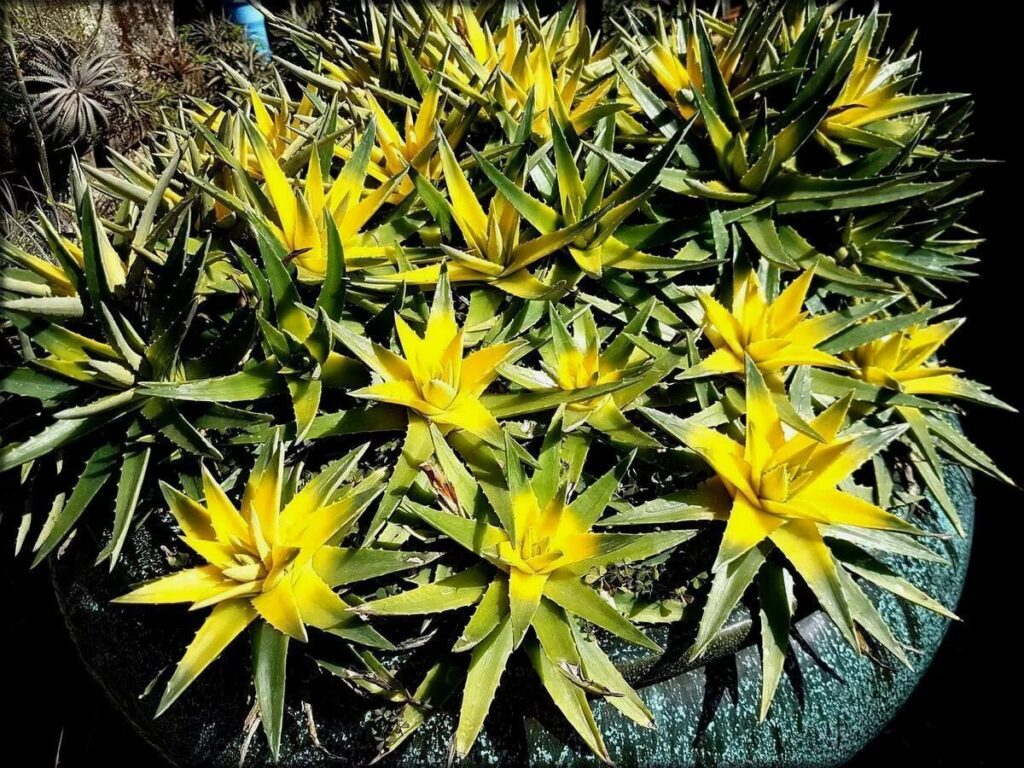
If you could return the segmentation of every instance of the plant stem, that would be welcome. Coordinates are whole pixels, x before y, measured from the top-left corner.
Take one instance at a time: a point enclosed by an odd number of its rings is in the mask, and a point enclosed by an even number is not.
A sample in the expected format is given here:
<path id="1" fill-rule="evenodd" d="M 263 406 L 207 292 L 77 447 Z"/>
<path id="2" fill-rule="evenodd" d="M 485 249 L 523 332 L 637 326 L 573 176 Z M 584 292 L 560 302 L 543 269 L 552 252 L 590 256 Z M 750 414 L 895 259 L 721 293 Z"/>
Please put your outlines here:
<path id="1" fill-rule="evenodd" d="M 21 68 L 10 20 L 10 9 L 4 4 L 0 9 L 0 22 L 3 38 L 8 50 L 21 97 L 25 106 L 37 148 L 42 179 L 46 188 L 48 196 L 52 194 L 52 187 L 45 140 L 34 111 Z"/>

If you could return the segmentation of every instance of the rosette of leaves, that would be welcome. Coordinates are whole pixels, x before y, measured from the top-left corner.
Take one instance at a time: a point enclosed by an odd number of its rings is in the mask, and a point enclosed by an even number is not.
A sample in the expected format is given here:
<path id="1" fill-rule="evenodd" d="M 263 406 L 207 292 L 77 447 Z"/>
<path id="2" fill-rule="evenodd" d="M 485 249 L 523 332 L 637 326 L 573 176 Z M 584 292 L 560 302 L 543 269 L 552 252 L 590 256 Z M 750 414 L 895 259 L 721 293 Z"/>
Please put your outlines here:
<path id="1" fill-rule="evenodd" d="M 328 253 L 332 280 L 323 285 L 312 306 L 302 305 L 294 278 L 285 266 L 285 254 L 272 234 L 261 230 L 258 237 L 263 269 L 258 268 L 242 250 L 237 252 L 251 283 L 257 307 L 253 312 L 262 354 L 234 371 L 220 376 L 198 377 L 177 381 L 147 381 L 142 390 L 148 395 L 172 401 L 223 403 L 244 403 L 286 393 L 291 399 L 295 439 L 300 441 L 307 436 L 319 412 L 324 388 L 350 388 L 362 381 L 361 370 L 352 359 L 337 352 L 330 324 L 340 319 L 345 293 L 342 247 L 336 230 L 332 229 Z"/>
<path id="2" fill-rule="evenodd" d="M 46 37 L 34 41 L 25 68 L 25 81 L 29 88 L 33 108 L 44 131 L 55 146 L 74 146 L 95 141 L 107 130 L 113 115 L 126 108 L 131 85 L 125 78 L 119 57 L 109 52 L 89 47 L 80 50 L 67 40 Z"/>
<path id="3" fill-rule="evenodd" d="M 441 4 L 407 2 L 386 8 L 370 3 L 360 13 L 339 17 L 340 22 L 357 41 L 354 45 L 343 35 L 325 36 L 295 27 L 286 20 L 270 17 L 272 22 L 291 35 L 314 68 L 308 69 L 280 59 L 282 65 L 305 81 L 340 93 L 370 83 L 392 90 L 410 78 L 421 80 L 420 73 L 443 71 L 456 101 L 477 104 L 481 110 L 473 114 L 481 121 L 503 123 L 520 120 L 533 93 L 535 104 L 528 126 L 539 135 L 549 137 L 552 109 L 565 130 L 583 131 L 620 106 L 606 102 L 612 82 L 593 70 L 608 66 L 608 46 L 595 50 L 593 39 L 579 10 L 566 3 L 558 13 L 542 16 L 529 4 L 511 3 L 501 8 L 488 4 L 476 6 L 459 1 Z"/>
<path id="4" fill-rule="evenodd" d="M 970 107 L 959 94 L 915 94 L 917 57 L 907 48 L 888 49 L 884 39 L 886 17 L 875 11 L 865 17 L 845 18 L 832 8 L 814 4 L 763 3 L 732 23 L 696 12 L 647 25 L 635 19 L 622 38 L 633 54 L 616 64 L 621 86 L 637 104 L 631 115 L 647 134 L 657 130 L 670 137 L 684 120 L 695 121 L 673 167 L 661 173 L 661 185 L 682 197 L 719 200 L 723 210 L 750 208 L 735 227 L 762 257 L 786 270 L 817 264 L 820 275 L 834 282 L 836 290 L 881 293 L 906 290 L 928 296 L 942 296 L 936 284 L 959 280 L 974 260 L 967 254 L 977 241 L 956 229 L 968 197 L 956 195 L 962 172 L 972 164 L 956 155 L 960 134 L 951 124 L 961 124 Z M 635 248 L 683 229 L 675 220 L 625 238 Z M 615 154 L 611 157 L 622 172 L 635 173 L 639 161 Z"/>
<path id="5" fill-rule="evenodd" d="M 372 648 L 393 648 L 389 642 L 349 610 L 350 606 L 334 589 L 428 563 L 431 555 L 378 549 L 356 549 L 340 546 L 374 497 L 383 490 L 383 469 L 370 474 L 354 486 L 342 487 L 364 452 L 365 445 L 324 468 L 299 489 L 297 467 L 285 467 L 283 446 L 275 437 L 259 453 L 238 507 L 208 471 L 203 472 L 204 505 L 165 484 L 162 490 L 187 545 L 207 563 L 178 571 L 138 586 L 114 601 L 123 604 L 162 604 L 190 602 L 192 609 L 212 609 L 171 676 L 156 711 L 159 717 L 224 649 L 252 624 L 253 680 L 264 728 L 274 759 L 279 753 L 284 710 L 286 656 L 290 640 L 306 643 L 308 626 Z"/>
<path id="6" fill-rule="evenodd" d="M 653 716 L 595 640 L 582 631 L 580 619 L 597 626 L 622 639 L 650 649 L 659 648 L 584 579 L 588 572 L 609 564 L 642 561 L 674 547 L 695 535 L 692 530 L 625 534 L 591 530 L 604 513 L 632 459 L 630 454 L 610 472 L 590 482 L 562 475 L 562 457 L 565 451 L 559 414 L 547 432 L 532 476 L 528 478 L 510 437 L 500 469 L 504 482 L 481 484 L 446 445 L 435 428 L 437 459 L 446 479 L 443 510 L 405 501 L 402 509 L 482 562 L 427 584 L 358 606 L 359 613 L 370 616 L 433 614 L 474 607 L 453 649 L 453 656 L 468 655 L 468 669 L 455 658 L 441 660 L 427 675 L 416 695 L 440 703 L 453 692 L 442 687 L 465 675 L 453 754 L 461 758 L 469 753 L 482 727 L 510 657 L 521 645 L 553 702 L 591 750 L 607 763 L 610 759 L 588 701 L 588 695 L 604 698 L 624 715 L 645 727 L 653 727 Z M 392 751 L 424 721 L 416 706 L 407 706 L 384 748 Z"/>
<path id="7" fill-rule="evenodd" d="M 312 142 L 306 131 L 317 133 L 319 128 L 309 116 L 312 106 L 308 99 L 294 105 L 280 90 L 259 95 L 249 85 L 242 91 L 247 97 L 227 111 L 200 99 L 163 110 L 162 126 L 153 137 L 150 152 L 139 151 L 132 159 L 111 151 L 111 169 L 85 166 L 85 170 L 95 185 L 107 195 L 139 208 L 145 207 L 159 182 L 169 172 L 171 181 L 162 190 L 170 207 L 182 203 L 178 190 L 188 189 L 199 198 L 192 212 L 197 222 L 205 222 L 209 215 L 215 216 L 209 225 L 225 226 L 233 223 L 229 218 L 242 203 L 234 196 L 237 188 L 251 177 L 262 178 L 255 152 L 242 125 L 240 113 L 255 122 L 258 132 L 279 162 L 287 169 L 291 158 L 298 152 L 296 163 L 306 163 Z M 207 187 L 219 193 L 212 196 Z"/>
<path id="8" fill-rule="evenodd" d="M 572 393 L 607 387 L 622 382 L 621 387 L 589 399 L 574 400 L 567 404 L 563 419 L 566 432 L 585 425 L 618 444 L 650 449 L 660 447 L 660 443 L 633 425 L 625 414 L 666 376 L 675 369 L 680 360 L 679 355 L 648 340 L 641 341 L 633 335 L 640 334 L 650 319 L 656 302 L 652 299 L 633 316 L 602 349 L 601 342 L 602 335 L 590 306 L 575 314 L 572 333 L 554 305 L 550 304 L 549 337 L 538 347 L 541 369 L 536 370 L 510 364 L 503 367 L 503 373 L 509 380 L 531 392 Z"/>
<path id="9" fill-rule="evenodd" d="M 463 353 L 467 329 L 456 325 L 454 299 L 446 272 L 442 270 L 422 336 L 413 331 L 400 314 L 394 318 L 403 356 L 370 342 L 344 326 L 335 328 L 341 342 L 381 380 L 352 394 L 378 403 L 371 408 L 384 423 L 394 423 L 394 413 L 407 424 L 405 441 L 385 496 L 369 531 L 375 534 L 401 502 L 436 449 L 429 429 L 437 428 L 468 461 L 477 466 L 494 466 L 494 450 L 505 451 L 507 428 L 499 419 L 521 418 L 603 395 L 637 381 L 636 376 L 619 378 L 612 382 L 594 383 L 569 391 L 488 393 L 505 364 L 521 357 L 529 348 L 528 340 L 502 341 L 499 336 L 485 337 L 479 347 L 468 354 Z M 641 384 L 636 396 L 654 384 L 655 380 Z"/>
<path id="10" fill-rule="evenodd" d="M 850 573 L 906 599 L 951 618 L 953 614 L 856 545 L 869 542 L 872 549 L 934 558 L 931 550 L 906 544 L 905 536 L 921 536 L 924 532 L 851 491 L 836 487 L 907 429 L 903 426 L 842 432 L 853 394 L 838 399 L 808 422 L 810 435 L 799 432 L 787 437 L 775 400 L 753 360 L 746 358 L 745 437 L 741 444 L 714 428 L 649 409 L 643 414 L 709 463 L 717 475 L 700 496 L 712 500 L 703 509 L 726 525 L 713 569 L 714 577 L 691 657 L 701 656 L 756 576 L 759 590 L 763 660 L 761 719 L 766 716 L 783 669 L 793 605 L 793 588 L 790 570 L 800 577 L 855 651 L 861 650 L 856 627 L 862 628 L 903 663 L 911 665 L 905 650 Z M 836 538 L 841 542 L 835 553 L 827 543 Z M 771 557 L 773 552 L 782 553 L 784 564 Z M 837 552 L 847 554 L 849 564 Z M 692 507 L 682 519 L 693 515 Z"/>
<path id="11" fill-rule="evenodd" d="M 961 402 L 999 408 L 1013 412 L 1017 410 L 991 394 L 986 386 L 966 378 L 961 370 L 942 364 L 938 357 L 942 345 L 963 323 L 962 319 L 938 320 L 951 308 L 926 306 L 917 312 L 894 313 L 854 327 L 830 340 L 825 346 L 842 355 L 853 367 L 842 375 L 817 373 L 819 391 L 839 392 L 844 389 L 853 389 L 861 403 L 865 419 L 878 424 L 903 423 L 909 427 L 904 442 L 909 453 L 906 469 L 935 500 L 958 533 L 964 534 L 962 522 L 945 485 L 947 465 L 960 465 L 988 475 L 1002 482 L 1014 484 L 958 427 L 955 417 L 956 403 Z M 896 474 L 879 461 L 874 467 L 879 488 L 893 488 Z M 921 501 L 911 493 L 906 497 L 909 503 L 916 505 Z"/>

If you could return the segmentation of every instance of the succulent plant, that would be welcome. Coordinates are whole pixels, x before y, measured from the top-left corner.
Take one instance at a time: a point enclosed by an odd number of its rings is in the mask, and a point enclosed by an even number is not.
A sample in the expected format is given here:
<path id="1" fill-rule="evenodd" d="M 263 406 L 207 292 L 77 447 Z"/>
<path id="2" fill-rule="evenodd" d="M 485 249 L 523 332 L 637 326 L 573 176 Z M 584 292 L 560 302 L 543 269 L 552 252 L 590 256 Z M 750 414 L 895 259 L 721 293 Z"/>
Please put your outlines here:
<path id="1" fill-rule="evenodd" d="M 956 401 L 1008 407 L 935 357 L 958 321 L 940 319 L 948 290 L 968 277 L 976 241 L 959 224 L 969 198 L 956 191 L 970 162 L 958 149 L 966 103 L 954 94 L 919 94 L 913 53 L 886 48 L 884 14 L 855 15 L 813 2 L 765 2 L 733 17 L 693 11 L 623 11 L 606 41 L 588 30 L 574 3 L 543 17 L 530 3 L 398 2 L 335 16 L 340 36 L 271 17 L 306 61 L 279 61 L 275 81 L 263 86 L 230 69 L 231 103 L 170 109 L 151 147 L 83 173 L 113 213 L 102 219 L 83 178 L 77 197 L 77 232 L 37 220 L 47 253 L 1 245 L 4 334 L 16 363 L 0 372 L 1 409 L 20 409 L 4 432 L 0 468 L 55 480 L 23 534 L 37 530 L 37 561 L 65 540 L 88 505 L 114 508 L 111 566 L 134 525 L 136 507 L 153 505 L 159 479 L 188 545 L 209 563 L 134 594 L 154 601 L 179 580 L 198 579 L 179 597 L 204 604 L 227 585 L 216 645 L 186 653 L 166 704 L 258 613 L 258 664 L 277 670 L 287 635 L 301 639 L 308 624 L 335 634 L 356 622 L 364 638 L 385 624 L 399 649 L 415 645 L 430 660 L 415 692 L 402 689 L 409 657 L 386 647 L 356 653 L 371 674 L 338 672 L 400 713 L 382 751 L 394 750 L 447 701 L 461 702 L 454 752 L 470 752 L 509 664 L 530 663 L 552 702 L 597 756 L 610 759 L 592 714 L 598 699 L 645 727 L 652 716 L 615 666 L 614 643 L 654 644 L 637 623 L 690 622 L 699 658 L 741 599 L 758 597 L 764 670 L 760 717 L 767 716 L 780 678 L 792 620 L 821 607 L 858 654 L 870 642 L 906 664 L 910 657 L 870 598 L 869 584 L 948 617 L 952 614 L 902 576 L 885 553 L 936 560 L 928 533 L 963 530 L 944 484 L 950 462 L 1007 479 L 950 419 Z M 334 484 L 338 456 L 369 476 L 357 486 L 365 513 L 307 538 L 273 534 L 308 466 L 317 474 L 304 489 Z M 257 674 L 257 697 L 272 748 L 280 745 L 282 687 Z M 251 465 L 263 444 L 240 512 L 212 479 Z M 693 601 L 665 612 L 642 609 L 629 583 Z M 699 530 L 721 539 L 717 554 L 687 544 Z M 313 565 L 321 601 L 298 599 Z M 217 529 L 214 512 L 232 520 L 233 534 Z"/>
<path id="2" fill-rule="evenodd" d="M 564 450 L 559 415 L 545 436 L 536 471 L 528 479 L 511 438 L 507 438 L 504 469 L 509 485 L 493 497 L 490 511 L 476 479 L 438 444 L 440 460 L 452 477 L 462 475 L 449 500 L 453 509 L 439 510 L 406 501 L 406 507 L 441 535 L 480 557 L 485 563 L 421 586 L 360 605 L 359 612 L 369 616 L 431 614 L 475 605 L 475 609 L 453 649 L 457 653 L 472 651 L 454 744 L 455 757 L 466 757 L 479 734 L 510 655 L 532 634 L 526 651 L 546 690 L 585 742 L 600 758 L 610 760 L 587 700 L 587 690 L 602 691 L 623 714 L 646 727 L 653 727 L 653 716 L 596 643 L 581 632 L 577 616 L 631 643 L 655 649 L 659 648 L 582 579 L 589 571 L 607 564 L 633 562 L 651 558 L 694 536 L 694 531 L 619 533 L 592 531 L 613 497 L 632 455 L 570 500 L 575 482 L 562 476 L 559 454 Z"/>
<path id="3" fill-rule="evenodd" d="M 713 570 L 716 574 L 693 653 L 698 657 L 717 632 L 756 573 L 765 566 L 763 578 L 776 593 L 771 600 L 762 598 L 762 610 L 768 618 L 761 631 L 787 637 L 791 600 L 784 594 L 782 575 L 764 564 L 771 550 L 778 549 L 852 645 L 857 646 L 855 620 L 906 664 L 907 656 L 855 584 L 843 575 L 823 536 L 836 526 L 919 535 L 924 534 L 910 523 L 857 496 L 835 487 L 907 429 L 904 425 L 840 435 L 853 396 L 840 397 L 807 424 L 810 435 L 799 431 L 788 438 L 771 392 L 752 358 L 746 357 L 745 439 L 741 444 L 714 428 L 693 424 L 661 412 L 645 409 L 643 414 L 708 462 L 726 492 L 731 501 L 715 510 L 716 517 L 727 521 Z M 766 714 L 782 669 L 781 658 L 766 657 L 764 666 L 777 676 L 764 675 L 761 718 Z M 784 656 L 785 647 L 772 646 L 772 638 L 765 634 L 762 646 Z"/>
<path id="4" fill-rule="evenodd" d="M 30 87 L 33 108 L 43 129 L 51 140 L 60 145 L 77 145 L 84 142 L 94 142 L 107 129 L 114 113 L 125 105 L 130 85 L 123 72 L 122 62 L 118 56 L 106 51 L 89 47 L 79 50 L 69 43 L 57 38 L 45 38 L 35 42 L 27 64 L 25 80 Z"/>
<path id="5" fill-rule="evenodd" d="M 258 456 L 238 507 L 207 470 L 203 474 L 205 506 L 165 484 L 162 491 L 187 544 L 208 564 L 182 570 L 138 586 L 114 602 L 129 604 L 192 603 L 192 609 L 212 609 L 169 680 L 157 710 L 159 716 L 235 638 L 253 624 L 254 673 L 265 728 L 274 756 L 279 750 L 282 725 L 285 657 L 290 639 L 308 641 L 307 625 L 371 647 L 391 647 L 389 642 L 359 618 L 332 588 L 424 564 L 429 558 L 413 554 L 383 550 L 356 550 L 339 546 L 368 505 L 383 489 L 383 470 L 373 473 L 351 488 L 340 487 L 356 466 L 365 446 L 330 464 L 301 488 L 285 474 L 283 447 L 277 439 L 267 444 Z"/>

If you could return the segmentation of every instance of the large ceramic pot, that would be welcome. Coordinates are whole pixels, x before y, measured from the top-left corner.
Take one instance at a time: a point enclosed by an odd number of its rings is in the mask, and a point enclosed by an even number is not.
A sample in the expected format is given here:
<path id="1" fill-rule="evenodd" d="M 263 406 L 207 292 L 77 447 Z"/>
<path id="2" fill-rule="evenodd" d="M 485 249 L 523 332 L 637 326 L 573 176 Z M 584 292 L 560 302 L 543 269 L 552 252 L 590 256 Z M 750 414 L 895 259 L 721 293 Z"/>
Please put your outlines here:
<path id="1" fill-rule="evenodd" d="M 871 663 L 855 654 L 821 612 L 806 615 L 794 625 L 792 655 L 768 719 L 759 726 L 760 659 L 752 620 L 742 611 L 733 616 L 718 640 L 711 660 L 691 668 L 684 661 L 690 639 L 685 623 L 655 635 L 667 650 L 658 657 L 620 647 L 615 661 L 648 702 L 658 721 L 657 732 L 637 728 L 602 703 L 595 712 L 612 756 L 620 766 L 770 765 L 774 766 L 833 765 L 847 761 L 877 733 L 905 701 L 926 670 L 945 633 L 948 620 L 878 593 L 871 593 L 896 635 L 916 648 L 914 669 Z M 157 749 L 176 765 L 237 766 L 244 750 L 248 766 L 269 762 L 263 739 L 255 731 L 247 643 L 238 642 L 200 677 L 180 701 L 158 720 L 152 720 L 158 691 L 199 622 L 184 620 L 182 609 L 112 606 L 109 599 L 124 592 L 130 583 L 160 575 L 169 569 L 167 554 L 174 546 L 173 529 L 154 520 L 134 531 L 116 575 L 89 566 L 89 542 L 75 541 L 54 565 L 53 577 L 61 608 L 86 664 L 122 712 Z M 378 742 L 390 729 L 393 711 L 355 692 L 297 652 L 289 660 L 288 701 L 281 766 L 365 765 L 377 754 Z M 562 721 L 528 672 L 510 666 L 483 732 L 469 763 L 483 765 L 585 765 L 597 762 Z M 901 572 L 946 605 L 956 606 L 966 574 L 974 516 L 974 502 L 968 473 L 950 468 L 947 482 L 968 535 L 961 539 L 941 520 L 933 524 L 951 535 L 933 540 L 934 549 L 949 562 L 900 562 Z M 447 765 L 456 712 L 441 710 L 386 763 L 398 766 Z M 414 684 L 426 668 L 414 658 L 407 666 Z"/>

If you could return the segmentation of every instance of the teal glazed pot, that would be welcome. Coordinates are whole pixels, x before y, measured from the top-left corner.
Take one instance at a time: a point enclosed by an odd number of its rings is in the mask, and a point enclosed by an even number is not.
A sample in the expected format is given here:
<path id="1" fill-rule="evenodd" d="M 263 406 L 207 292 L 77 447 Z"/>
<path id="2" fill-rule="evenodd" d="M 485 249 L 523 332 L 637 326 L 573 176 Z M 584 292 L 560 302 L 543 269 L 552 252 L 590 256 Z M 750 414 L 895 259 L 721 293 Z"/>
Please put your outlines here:
<path id="1" fill-rule="evenodd" d="M 949 620 L 869 589 L 896 636 L 916 649 L 914 670 L 888 663 L 876 664 L 854 653 L 820 611 L 806 616 L 793 626 L 790 657 L 767 721 L 757 723 L 761 678 L 760 650 L 749 617 L 738 611 L 724 630 L 712 661 L 688 668 L 685 664 L 686 639 L 663 627 L 663 657 L 621 647 L 613 656 L 656 716 L 657 731 L 639 728 L 600 701 L 594 709 L 613 761 L 620 766 L 771 766 L 842 765 L 864 747 L 897 712 L 925 673 L 945 634 Z M 154 747 L 176 766 L 237 766 L 247 736 L 246 719 L 252 709 L 248 642 L 236 641 L 158 721 L 152 719 L 161 686 L 198 626 L 199 616 L 187 616 L 184 608 L 111 605 L 109 601 L 132 583 L 167 571 L 164 547 L 174 546 L 169 524 L 140 526 L 130 538 L 116 578 L 89 566 L 89 543 L 78 538 L 52 567 L 59 603 L 86 665 L 120 709 Z M 289 659 L 286 719 L 280 766 L 364 766 L 373 758 L 395 715 L 320 670 L 303 654 L 293 653 Z M 526 671 L 513 664 L 506 672 L 483 733 L 466 764 L 477 766 L 598 766 Z M 931 542 L 949 564 L 906 560 L 897 564 L 901 573 L 947 606 L 956 607 L 966 575 L 974 520 L 974 500 L 968 472 L 949 467 L 946 480 L 968 535 L 959 538 L 943 518 L 930 523 L 949 536 Z M 382 764 L 406 768 L 447 765 L 457 716 L 457 696 Z M 271 764 L 261 732 L 249 740 L 245 766 Z M 413 688 L 427 666 L 412 663 L 410 684 Z"/>

